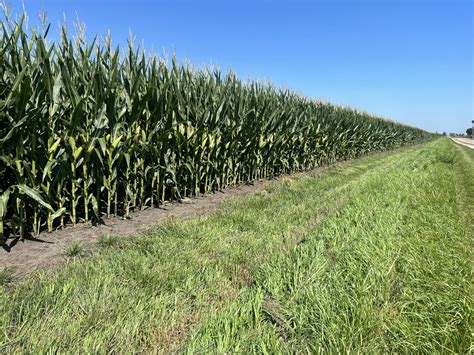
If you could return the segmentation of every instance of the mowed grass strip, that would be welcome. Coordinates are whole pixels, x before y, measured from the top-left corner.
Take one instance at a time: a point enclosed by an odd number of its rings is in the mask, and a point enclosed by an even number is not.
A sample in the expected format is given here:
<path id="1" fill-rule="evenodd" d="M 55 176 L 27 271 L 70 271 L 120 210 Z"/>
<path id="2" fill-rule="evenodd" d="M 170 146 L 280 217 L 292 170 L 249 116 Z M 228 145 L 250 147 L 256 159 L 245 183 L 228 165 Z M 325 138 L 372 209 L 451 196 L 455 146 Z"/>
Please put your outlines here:
<path id="1" fill-rule="evenodd" d="M 216 317 L 209 317 L 199 331 L 191 337 L 184 350 L 188 352 L 292 353 L 347 352 L 378 353 L 396 352 L 403 353 L 465 353 L 469 351 L 470 342 L 469 321 L 472 303 L 470 294 L 472 230 L 472 211 L 474 171 L 474 160 L 463 149 L 444 139 L 408 153 L 394 165 L 384 164 L 387 168 L 365 176 L 361 189 L 351 197 L 351 202 L 329 217 L 289 254 L 274 254 L 256 274 L 254 284 L 241 292 L 239 299 Z"/>
<path id="2" fill-rule="evenodd" d="M 411 152 L 420 151 L 418 146 L 391 153 L 383 153 L 339 166 L 333 166 L 323 173 L 312 175 L 299 175 L 285 179 L 249 197 L 226 201 L 219 213 L 191 220 L 170 222 L 151 231 L 148 236 L 130 241 L 106 238 L 99 244 L 104 247 L 90 259 L 76 259 L 57 273 L 37 273 L 15 288 L 2 288 L 0 296 L 1 352 L 23 351 L 36 353 L 50 351 L 89 352 L 170 351 L 179 349 L 204 318 L 216 314 L 237 298 L 241 289 L 251 284 L 256 271 L 274 255 L 288 253 L 324 220 L 355 198 L 367 188 L 368 176 L 388 173 Z"/>

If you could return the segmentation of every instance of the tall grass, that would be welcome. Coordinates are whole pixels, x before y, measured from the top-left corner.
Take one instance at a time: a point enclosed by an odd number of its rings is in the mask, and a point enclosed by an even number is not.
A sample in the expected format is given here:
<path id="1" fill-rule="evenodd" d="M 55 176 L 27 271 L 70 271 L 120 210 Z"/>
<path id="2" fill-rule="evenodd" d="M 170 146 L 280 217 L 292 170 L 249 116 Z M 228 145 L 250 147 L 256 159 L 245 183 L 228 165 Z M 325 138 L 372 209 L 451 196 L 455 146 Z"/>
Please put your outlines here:
<path id="1" fill-rule="evenodd" d="M 349 201 L 308 234 L 289 254 L 275 253 L 253 276 L 251 285 L 242 291 L 234 302 L 202 324 L 197 332 L 188 341 L 186 353 L 290 353 L 345 353 L 390 354 L 394 353 L 433 354 L 472 354 L 472 251 L 472 203 L 474 195 L 474 161 L 464 153 L 468 148 L 457 147 L 448 140 L 444 139 L 386 159 L 356 183 L 358 191 L 350 196 Z"/>
<path id="2" fill-rule="evenodd" d="M 47 43 L 49 25 L 29 30 L 25 25 L 26 15 L 15 21 L 5 12 L 0 29 L 0 212 L 0 237 L 12 233 L 24 237 L 29 233 L 38 234 L 40 230 L 61 226 L 116 216 L 129 217 L 130 211 L 163 204 L 168 200 L 209 192 L 242 182 L 315 167 L 335 161 L 430 139 L 432 134 L 351 109 L 314 101 L 289 91 L 254 82 L 243 83 L 233 73 L 223 74 L 217 70 L 195 70 L 188 65 L 179 64 L 175 58 L 169 63 L 145 52 L 130 41 L 124 52 L 112 47 L 109 36 L 102 43 L 96 39 L 87 44 L 82 33 L 72 38 L 63 25 L 60 43 Z"/>

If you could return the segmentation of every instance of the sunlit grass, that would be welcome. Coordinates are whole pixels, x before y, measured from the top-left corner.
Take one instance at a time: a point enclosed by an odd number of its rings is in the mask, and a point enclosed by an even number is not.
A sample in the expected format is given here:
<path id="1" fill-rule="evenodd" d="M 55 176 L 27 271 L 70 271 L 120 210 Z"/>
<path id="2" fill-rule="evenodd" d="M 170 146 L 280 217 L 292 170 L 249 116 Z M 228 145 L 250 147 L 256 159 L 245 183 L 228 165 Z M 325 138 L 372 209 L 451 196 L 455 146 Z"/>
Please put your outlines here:
<path id="1" fill-rule="evenodd" d="M 472 240 L 472 222 L 465 215 L 468 205 L 460 204 L 459 196 L 473 198 L 472 180 L 474 181 L 473 160 L 464 160 L 452 145 L 446 141 L 410 154 L 395 165 L 370 176 L 364 189 L 347 205 L 329 218 L 289 255 L 277 254 L 259 269 L 253 286 L 244 290 L 238 300 L 217 316 L 207 322 L 188 344 L 188 352 L 243 352 L 354 352 L 375 353 L 394 352 L 435 353 L 451 351 L 461 353 L 469 350 L 470 279 L 469 246 Z M 471 180 L 471 188 L 461 181 Z"/>

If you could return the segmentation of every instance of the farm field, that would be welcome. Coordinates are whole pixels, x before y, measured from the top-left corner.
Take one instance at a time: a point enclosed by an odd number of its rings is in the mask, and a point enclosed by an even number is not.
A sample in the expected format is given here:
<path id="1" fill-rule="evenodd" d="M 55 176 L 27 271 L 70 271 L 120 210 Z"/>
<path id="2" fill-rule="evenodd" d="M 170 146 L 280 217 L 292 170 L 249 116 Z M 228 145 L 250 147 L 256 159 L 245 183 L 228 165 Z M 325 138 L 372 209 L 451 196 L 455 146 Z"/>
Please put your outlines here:
<path id="1" fill-rule="evenodd" d="M 146 52 L 129 41 L 127 48 L 112 47 L 110 35 L 101 41 L 72 40 L 65 25 L 61 27 L 60 41 L 51 43 L 48 39 L 49 27 L 45 24 L 34 32 L 27 29 L 27 14 L 15 20 L 5 15 L 0 34 L 0 70 L 3 74 L 0 83 L 0 240 L 15 238 L 22 240 L 69 226 L 80 224 L 101 224 L 105 219 L 118 218 L 128 219 L 136 211 L 165 206 L 168 202 L 210 193 L 241 184 L 300 171 L 305 171 L 340 160 L 351 159 L 372 153 L 425 142 L 437 138 L 435 134 L 358 110 L 315 100 L 272 84 L 241 80 L 232 72 L 224 73 L 217 69 L 196 69 L 188 63 L 181 63 L 174 57 L 169 61 Z"/>
<path id="2" fill-rule="evenodd" d="M 182 221 L 176 220 L 156 226 L 143 237 L 134 239 L 104 238 L 99 249 L 89 258 L 73 258 L 57 272 L 34 272 L 18 285 L 8 285 L 8 275 L 4 274 L 0 293 L 2 334 L 0 338 L 0 352 L 181 352 L 185 353 L 230 352 L 347 352 L 468 352 L 472 340 L 469 329 L 472 304 L 471 283 L 474 195 L 474 151 L 443 138 L 431 142 L 368 156 L 340 165 L 333 165 L 321 173 L 289 176 L 250 195 L 224 201 L 217 212 Z"/>
<path id="3" fill-rule="evenodd" d="M 126 18 L 110 10 L 92 22 L 94 37 L 88 36 L 75 8 L 98 15 L 100 4 L 50 4 L 55 24 L 60 5 L 63 19 L 54 35 L 44 7 L 36 20 L 29 16 L 23 2 L 21 14 L 0 0 L 0 240 L 3 249 L 0 258 L 0 353 L 472 353 L 472 258 L 474 195 L 474 152 L 471 139 L 446 139 L 436 132 L 449 123 L 457 133 L 464 126 L 466 99 L 451 75 L 444 75 L 449 65 L 461 74 L 462 63 L 451 60 L 465 45 L 452 40 L 442 43 L 447 31 L 459 30 L 460 16 L 438 36 L 439 19 L 432 28 L 416 20 L 417 31 L 405 28 L 409 36 L 390 30 L 404 41 L 379 33 L 380 46 L 371 39 L 358 41 L 357 51 L 345 35 L 334 41 L 322 34 L 334 34 L 332 22 L 300 20 L 311 13 L 293 7 L 294 20 L 308 28 L 286 25 L 281 39 L 271 17 L 274 6 L 250 10 L 240 5 L 233 10 L 204 11 L 205 4 L 181 6 L 178 17 L 168 4 L 147 4 L 144 13 L 133 15 L 125 4 L 114 5 Z M 157 14 L 144 35 L 151 51 L 130 32 L 128 41 L 112 42 L 111 30 L 103 37 L 97 32 L 111 17 L 119 29 L 129 22 L 145 26 L 149 13 Z M 220 58 L 226 70 L 204 64 L 196 67 L 189 61 L 152 50 L 167 37 L 186 40 L 178 47 L 193 58 Z M 337 26 L 352 36 L 379 17 L 386 24 L 406 22 L 387 18 L 395 12 L 384 8 L 382 16 L 373 16 L 374 3 L 359 13 L 370 21 L 342 22 L 337 6 L 325 9 L 338 18 Z M 254 50 L 242 31 L 229 27 L 233 15 L 242 24 L 250 14 L 260 21 L 250 21 Z M 373 108 L 402 120 L 403 124 L 365 111 Z M 272 75 L 280 84 L 245 77 Z M 71 29 L 65 14 L 73 9 L 77 16 Z M 324 87 L 331 102 L 314 98 Z M 429 58 L 430 71 L 418 71 L 426 66 L 421 58 Z M 418 43 L 437 43 L 432 51 Z M 461 41 L 463 36 L 454 32 L 449 38 Z M 353 108 L 332 102 L 345 102 L 360 106 Z M 451 5 L 440 12 L 443 22 Z M 444 67 L 435 70 L 433 57 Z M 312 9 L 321 15 L 319 4 Z"/>

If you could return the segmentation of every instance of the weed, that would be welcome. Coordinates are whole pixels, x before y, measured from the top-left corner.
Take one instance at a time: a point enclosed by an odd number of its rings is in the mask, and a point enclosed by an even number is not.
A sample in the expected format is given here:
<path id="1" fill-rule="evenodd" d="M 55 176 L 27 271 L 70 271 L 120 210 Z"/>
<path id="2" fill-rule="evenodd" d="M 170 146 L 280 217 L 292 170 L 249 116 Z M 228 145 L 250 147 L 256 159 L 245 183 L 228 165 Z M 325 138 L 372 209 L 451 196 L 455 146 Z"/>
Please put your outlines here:
<path id="1" fill-rule="evenodd" d="M 108 248 L 113 246 L 117 244 L 119 240 L 120 239 L 116 236 L 105 234 L 107 235 L 101 235 L 98 240 L 97 243 L 98 247 L 103 248 Z"/>
<path id="2" fill-rule="evenodd" d="M 6 286 L 12 282 L 14 278 L 13 277 L 13 270 L 12 270 L 8 268 L 4 268 L 4 269 L 0 271 L 0 287 L 2 287 Z"/>
<path id="3" fill-rule="evenodd" d="M 65 254 L 66 256 L 71 258 L 78 257 L 82 256 L 84 253 L 84 247 L 83 247 L 82 243 L 75 241 L 68 245 L 65 251 Z"/>

